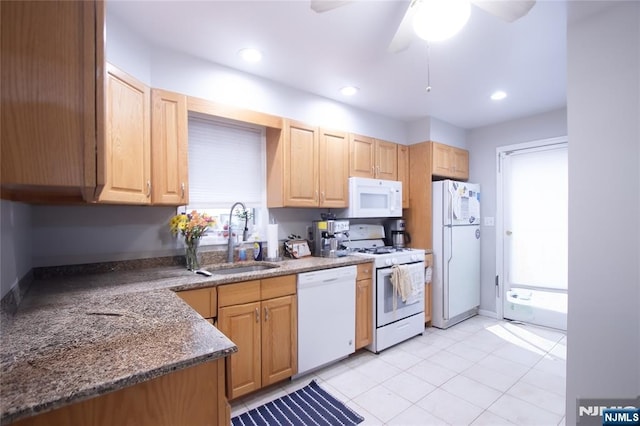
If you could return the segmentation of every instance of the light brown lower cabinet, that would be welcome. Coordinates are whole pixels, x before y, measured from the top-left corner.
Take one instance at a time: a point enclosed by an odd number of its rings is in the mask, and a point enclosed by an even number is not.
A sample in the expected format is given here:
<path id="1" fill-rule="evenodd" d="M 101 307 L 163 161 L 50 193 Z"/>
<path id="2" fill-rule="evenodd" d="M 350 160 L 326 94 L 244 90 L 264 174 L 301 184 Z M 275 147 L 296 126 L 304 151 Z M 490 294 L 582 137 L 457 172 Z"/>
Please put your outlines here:
<path id="1" fill-rule="evenodd" d="M 14 426 L 78 426 L 102 426 L 125 425 L 150 426 L 200 425 L 206 426 L 228 425 L 230 421 L 230 407 L 224 395 L 224 359 L 221 358 L 181 370 L 113 392 L 16 422 Z"/>
<path id="2" fill-rule="evenodd" d="M 432 284 L 431 280 L 427 280 L 429 281 L 425 281 L 425 324 L 431 322 L 432 318 Z M 433 269 L 434 265 L 433 264 L 433 254 L 425 254 L 425 268 L 431 267 Z"/>
<path id="3" fill-rule="evenodd" d="M 373 282 L 372 278 L 373 264 L 369 263 L 366 264 L 359 264 L 357 267 L 356 290 L 356 316 L 355 349 L 357 350 L 372 343 L 373 337 Z"/>
<path id="4" fill-rule="evenodd" d="M 295 275 L 292 275 L 218 286 L 218 329 L 236 344 L 239 350 L 227 359 L 226 389 L 228 398 L 234 399 L 292 376 L 297 373 L 297 312 L 296 281 Z"/>
<path id="5" fill-rule="evenodd" d="M 206 288 L 202 288 L 190 290 L 180 291 L 176 293 L 182 299 L 204 318 L 212 321 L 217 315 L 217 292 L 215 287 L 208 287 Z"/>

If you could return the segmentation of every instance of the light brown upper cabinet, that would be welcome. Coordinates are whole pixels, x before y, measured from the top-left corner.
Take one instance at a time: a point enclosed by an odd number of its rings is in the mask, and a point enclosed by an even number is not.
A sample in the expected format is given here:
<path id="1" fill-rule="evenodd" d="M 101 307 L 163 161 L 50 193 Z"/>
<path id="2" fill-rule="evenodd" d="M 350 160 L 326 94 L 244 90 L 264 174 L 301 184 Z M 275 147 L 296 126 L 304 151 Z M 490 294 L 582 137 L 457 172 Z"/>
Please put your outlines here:
<path id="1" fill-rule="evenodd" d="M 141 82 L 110 64 L 107 64 L 106 89 L 106 113 L 104 146 L 98 145 L 98 186 L 102 187 L 97 198 L 98 202 L 137 204 L 151 204 L 151 170 L 150 100 L 150 88 Z"/>
<path id="2" fill-rule="evenodd" d="M 282 129 L 267 128 L 267 207 L 347 207 L 348 203 L 347 176 L 348 170 L 348 146 L 346 134 L 341 132 L 333 132 L 290 120 L 284 120 Z"/>
<path id="3" fill-rule="evenodd" d="M 431 142 L 432 146 L 432 174 L 435 176 L 467 181 L 469 176 L 469 154 L 467 150 L 462 149 L 435 142 Z"/>
<path id="4" fill-rule="evenodd" d="M 151 115 L 151 163 L 152 205 L 188 205 L 188 166 L 187 103 L 185 95 L 152 88 L 151 95 L 152 110 Z"/>
<path id="5" fill-rule="evenodd" d="M 332 208 L 339 208 L 348 207 L 348 200 L 349 196 L 348 192 L 349 146 L 347 133 L 320 129 L 319 181 L 320 201 L 319 207 Z"/>
<path id="6" fill-rule="evenodd" d="M 112 65 L 107 63 L 105 142 L 98 150 L 98 186 L 100 190 L 96 201 L 100 203 L 170 205 L 184 205 L 188 203 L 188 148 L 187 125 L 187 104 L 185 95 L 157 89 L 151 89 L 143 83 Z"/>
<path id="7" fill-rule="evenodd" d="M 402 208 L 409 208 L 410 191 L 409 166 L 409 147 L 405 145 L 398 145 L 397 166 L 398 180 L 402 182 Z"/>
<path id="8" fill-rule="evenodd" d="M 350 151 L 349 156 L 349 177 L 355 177 L 376 178 L 390 180 L 397 180 L 398 176 L 397 167 L 397 144 L 360 135 L 350 134 L 349 147 Z"/>
<path id="9" fill-rule="evenodd" d="M 96 183 L 96 136 L 103 109 L 104 22 L 104 3 L 100 1 L 59 2 L 1 1 L 0 5 L 1 29 L 2 33 L 0 53 L 2 106 L 0 115 L 1 141 L 1 166 L 2 198 L 31 202 L 77 202 L 93 199 Z"/>

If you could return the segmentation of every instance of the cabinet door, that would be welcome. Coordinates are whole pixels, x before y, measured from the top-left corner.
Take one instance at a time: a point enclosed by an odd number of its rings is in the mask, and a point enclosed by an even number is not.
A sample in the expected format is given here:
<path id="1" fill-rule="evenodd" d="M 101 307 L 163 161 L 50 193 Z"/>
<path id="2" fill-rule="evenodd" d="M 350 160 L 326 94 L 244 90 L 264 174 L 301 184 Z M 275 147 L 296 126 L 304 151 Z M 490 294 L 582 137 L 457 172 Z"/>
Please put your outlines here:
<path id="1" fill-rule="evenodd" d="M 261 388 L 261 336 L 261 310 L 260 301 L 246 304 L 229 306 L 220 308 L 218 312 L 218 329 L 236 344 L 238 351 L 227 358 L 226 364 L 227 376 L 227 395 L 229 399 L 233 399 Z"/>
<path id="2" fill-rule="evenodd" d="M 380 140 L 376 140 L 376 178 L 390 180 L 397 180 L 397 144 Z"/>
<path id="3" fill-rule="evenodd" d="M 266 386 L 292 376 L 297 372 L 297 311 L 296 296 L 291 295 L 262 301 L 263 316 L 262 327 L 262 386 Z"/>
<path id="4" fill-rule="evenodd" d="M 106 202 L 140 204 L 149 204 L 151 195 L 150 164 L 150 89 L 146 85 L 107 63 L 106 128 L 106 135 L 104 149 L 98 151 L 98 178 L 104 178 L 103 186 L 97 201 Z"/>
<path id="5" fill-rule="evenodd" d="M 320 136 L 319 175 L 320 207 L 333 208 L 344 208 L 348 207 L 348 187 L 349 165 L 349 145 L 347 134 L 343 132 L 333 132 L 322 130 Z"/>
<path id="6" fill-rule="evenodd" d="M 431 278 L 425 282 L 425 323 L 431 322 L 432 316 L 432 289 Z M 433 254 L 425 254 L 425 268 L 432 267 L 432 277 L 433 275 Z"/>
<path id="7" fill-rule="evenodd" d="M 451 172 L 451 161 L 450 159 L 451 147 L 440 143 L 432 142 L 432 171 L 433 175 L 441 176 L 445 177 L 449 177 Z"/>
<path id="8" fill-rule="evenodd" d="M 372 342 L 373 322 L 373 317 L 372 313 L 373 305 L 373 288 L 372 279 L 359 280 L 356 283 L 356 322 L 355 345 L 356 350 L 368 345 Z"/>
<path id="9" fill-rule="evenodd" d="M 356 177 L 375 178 L 375 140 L 368 137 L 351 134 L 349 142 L 349 177 Z"/>
<path id="10" fill-rule="evenodd" d="M 104 3 L 91 1 L 67 2 L 1 1 L 0 8 L 1 47 L 0 51 L 2 99 L 0 135 L 1 144 L 0 167 L 3 198 L 31 201 L 59 201 L 67 198 L 93 200 L 96 183 L 96 117 L 101 115 L 103 62 Z"/>
<path id="11" fill-rule="evenodd" d="M 409 208 L 409 197 L 410 191 L 409 184 L 410 186 L 409 177 L 409 147 L 404 145 L 398 145 L 398 165 L 397 169 L 398 173 L 398 180 L 402 182 L 402 208 Z"/>
<path id="12" fill-rule="evenodd" d="M 452 169 L 454 178 L 461 180 L 468 180 L 469 174 L 469 153 L 467 150 L 456 148 L 451 148 L 451 157 Z"/>
<path id="13" fill-rule="evenodd" d="M 318 187 L 318 132 L 317 128 L 300 123 L 288 122 L 283 130 L 287 142 L 286 147 L 284 170 L 285 176 L 285 205 L 292 207 L 317 207 L 319 198 Z"/>
<path id="14" fill-rule="evenodd" d="M 155 88 L 151 91 L 152 113 L 151 136 L 152 204 L 161 205 L 184 205 L 188 203 L 188 170 L 187 161 L 188 153 L 187 130 L 187 110 L 186 95 L 160 90 Z"/>

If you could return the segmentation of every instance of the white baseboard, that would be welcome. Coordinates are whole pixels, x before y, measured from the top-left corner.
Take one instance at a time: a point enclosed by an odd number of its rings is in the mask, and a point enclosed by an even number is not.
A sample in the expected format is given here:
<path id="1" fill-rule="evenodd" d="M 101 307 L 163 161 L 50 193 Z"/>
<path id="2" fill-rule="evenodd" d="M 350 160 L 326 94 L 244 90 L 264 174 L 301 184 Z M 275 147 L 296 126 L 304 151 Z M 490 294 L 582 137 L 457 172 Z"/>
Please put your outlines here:
<path id="1" fill-rule="evenodd" d="M 497 319 L 497 313 L 492 311 L 484 310 L 480 309 L 478 312 L 479 316 L 480 315 L 494 319 Z"/>

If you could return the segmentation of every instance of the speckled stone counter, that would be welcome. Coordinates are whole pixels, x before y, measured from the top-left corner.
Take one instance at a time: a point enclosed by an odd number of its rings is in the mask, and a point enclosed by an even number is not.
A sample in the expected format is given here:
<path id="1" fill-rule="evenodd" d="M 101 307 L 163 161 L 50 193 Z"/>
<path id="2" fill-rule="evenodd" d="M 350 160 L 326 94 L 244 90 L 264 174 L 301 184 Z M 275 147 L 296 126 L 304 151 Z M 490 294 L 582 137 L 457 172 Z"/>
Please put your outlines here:
<path id="1" fill-rule="evenodd" d="M 337 259 L 307 258 L 272 263 L 275 268 L 261 271 L 206 277 L 177 266 L 111 272 L 36 280 L 13 316 L 3 312 L 1 320 L 0 383 L 1 424 L 6 424 L 19 419 L 94 397 L 148 380 L 176 370 L 229 355 L 237 350 L 233 342 L 202 318 L 176 295 L 176 291 L 356 264 L 372 261 L 364 257 L 348 256 Z M 218 269 L 225 265 L 211 265 Z"/>

